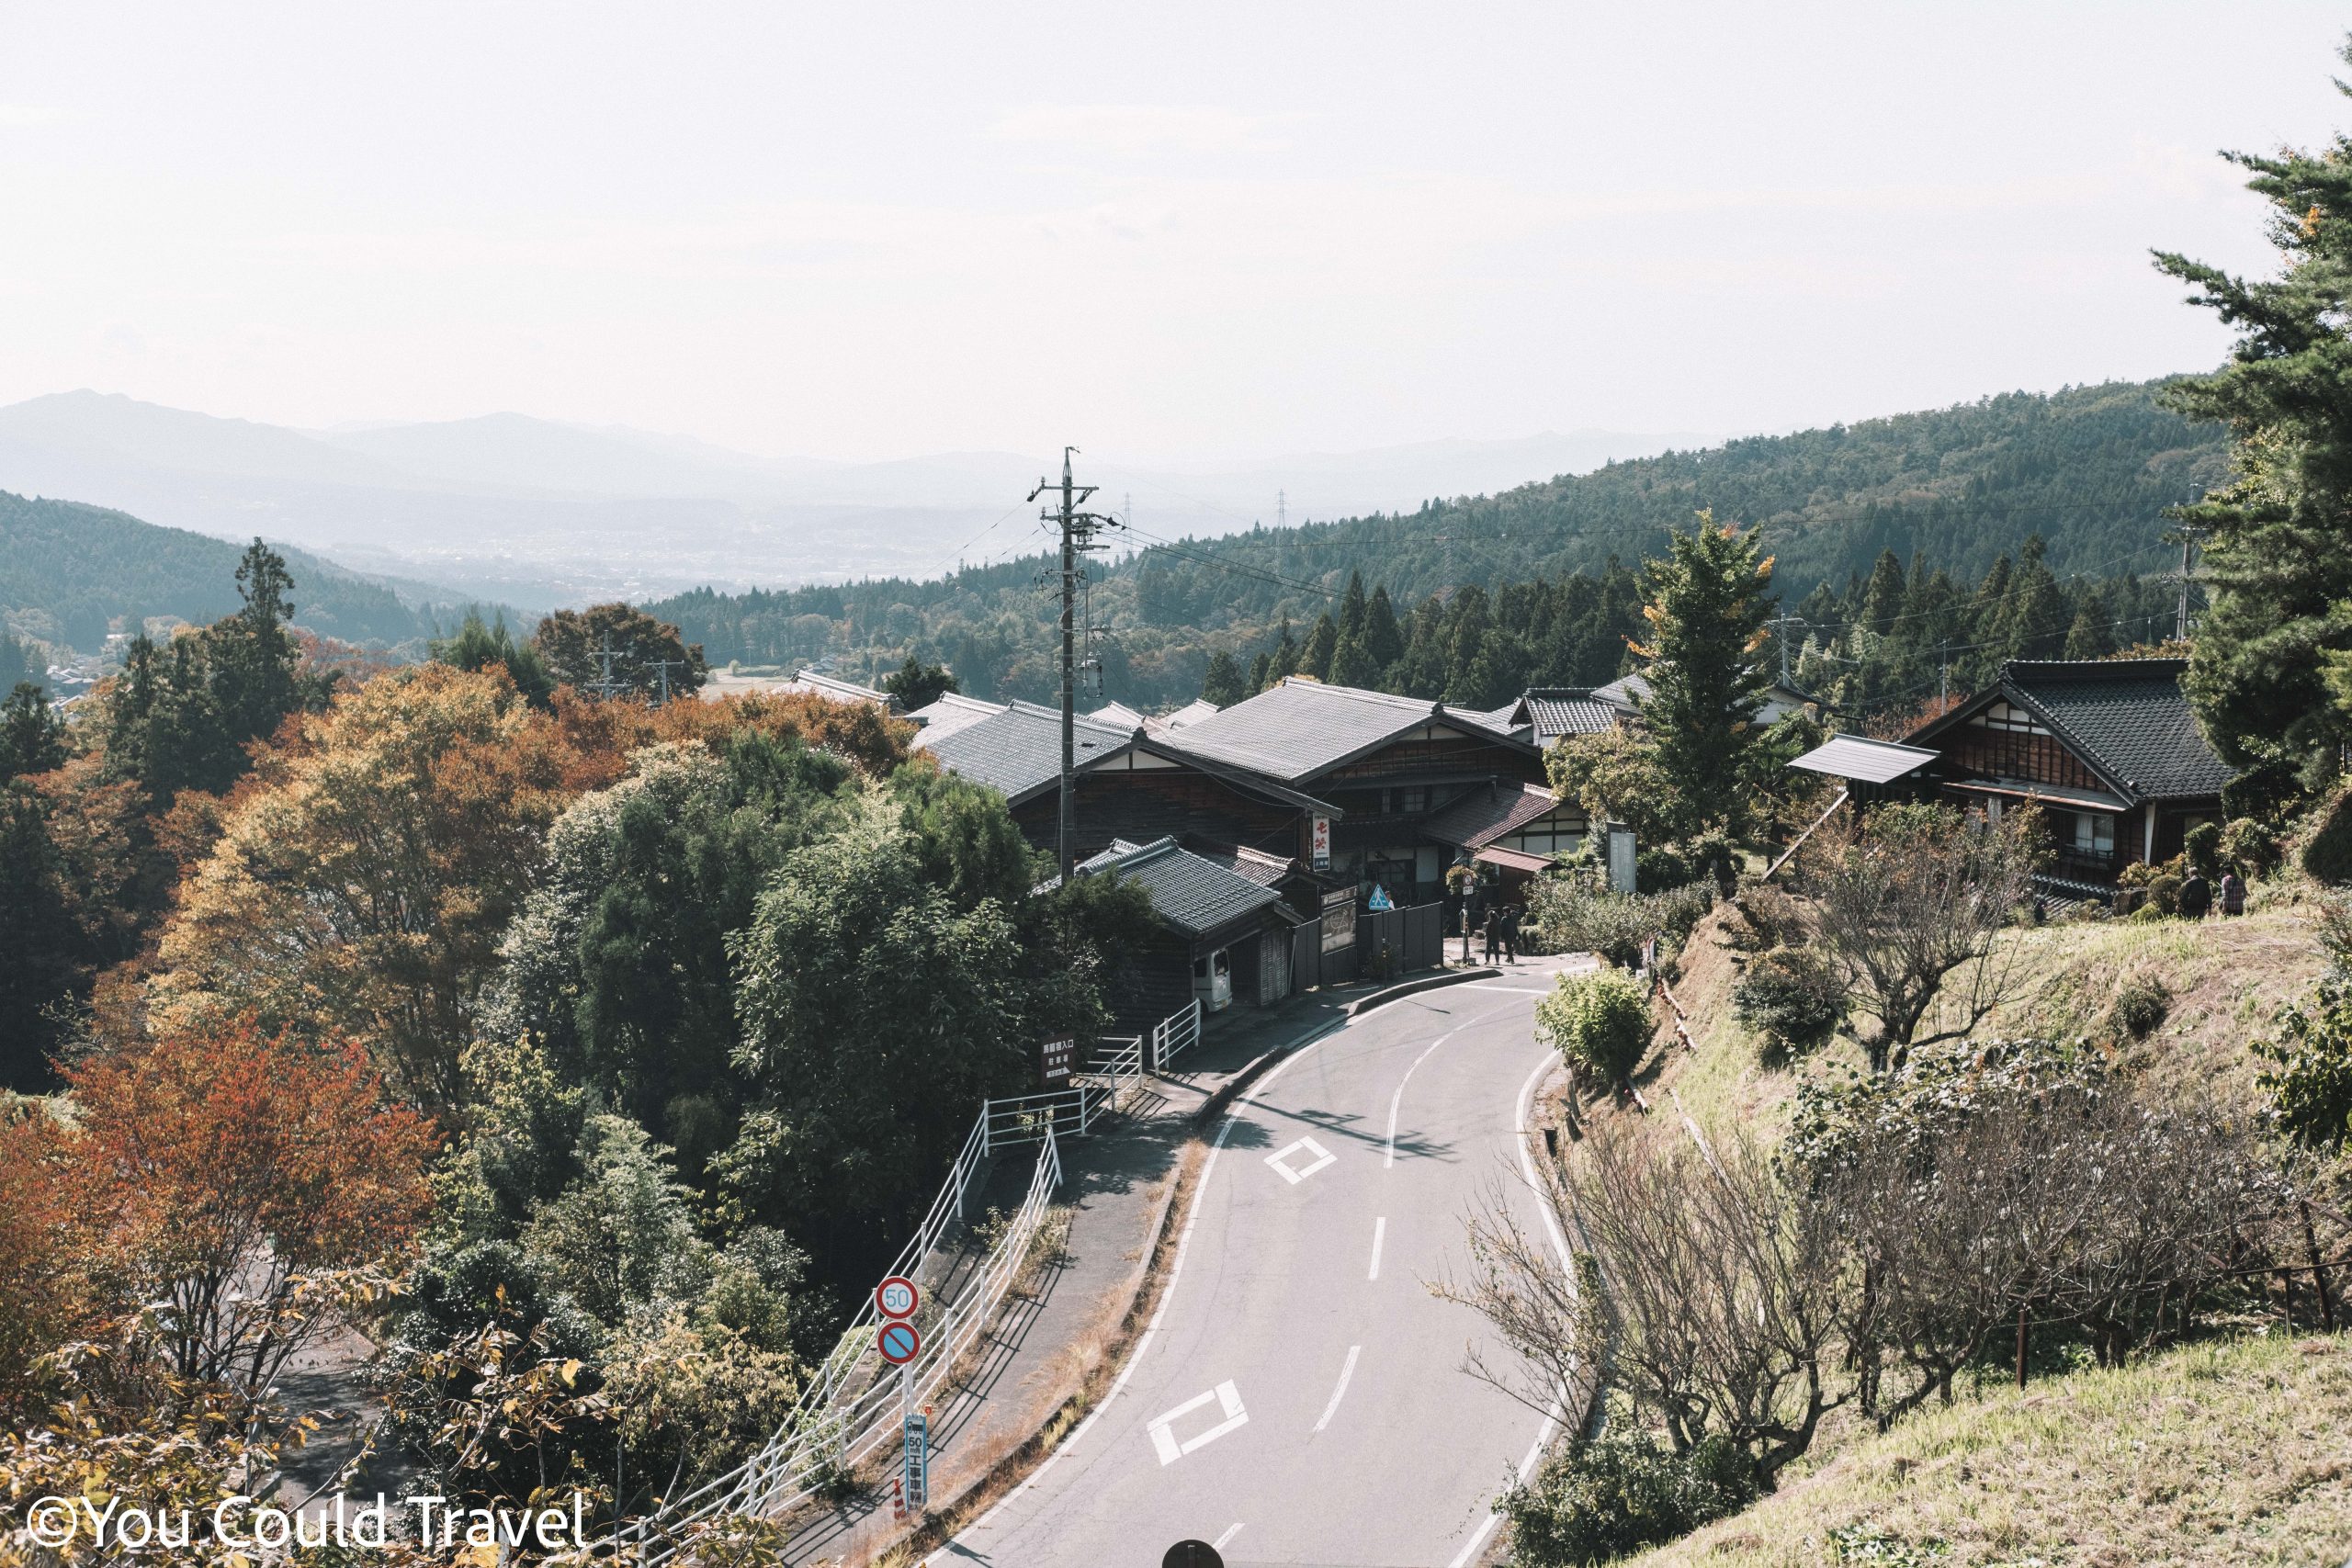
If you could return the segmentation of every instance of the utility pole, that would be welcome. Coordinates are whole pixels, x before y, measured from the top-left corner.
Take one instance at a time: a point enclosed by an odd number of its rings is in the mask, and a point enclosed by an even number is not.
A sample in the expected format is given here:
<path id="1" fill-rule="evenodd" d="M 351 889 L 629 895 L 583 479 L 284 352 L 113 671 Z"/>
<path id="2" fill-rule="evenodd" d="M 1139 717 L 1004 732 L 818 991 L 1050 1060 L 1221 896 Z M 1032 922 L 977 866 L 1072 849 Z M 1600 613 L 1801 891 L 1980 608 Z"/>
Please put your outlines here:
<path id="1" fill-rule="evenodd" d="M 670 680 L 666 671 L 673 663 L 683 669 L 685 661 L 664 659 L 648 661 L 655 669 L 659 683 L 659 705 L 666 705 L 671 699 Z"/>
<path id="2" fill-rule="evenodd" d="M 1805 626 L 1806 623 L 1800 617 L 1790 615 L 1781 615 L 1767 623 L 1775 629 L 1780 656 L 1780 683 L 1785 689 L 1793 691 L 1791 671 L 1791 649 L 1787 628 Z"/>
<path id="3" fill-rule="evenodd" d="M 1940 705 L 1949 701 L 1949 640 L 1939 642 L 1939 701 Z"/>
<path id="4" fill-rule="evenodd" d="M 2176 640 L 2187 642 L 2189 631 L 2189 590 L 2192 564 L 2192 552 L 2199 531 L 2192 526 L 2184 526 L 2180 531 L 2182 552 L 2177 612 Z"/>
<path id="5" fill-rule="evenodd" d="M 594 684 L 594 689 L 601 699 L 608 701 L 623 688 L 613 677 L 613 663 L 616 654 L 611 644 L 609 629 L 603 636 L 601 647 L 597 654 L 601 668 L 600 677 Z"/>
<path id="6" fill-rule="evenodd" d="M 1075 745 L 1075 608 L 1080 570 L 1080 557 L 1101 547 L 1093 541 L 1102 528 L 1125 526 L 1117 518 L 1079 510 L 1100 487 L 1075 484 L 1069 458 L 1079 449 L 1066 446 L 1063 470 L 1058 485 L 1042 479 L 1027 499 L 1033 501 L 1057 490 L 1059 502 L 1040 512 L 1041 519 L 1059 529 L 1060 738 L 1061 752 L 1057 846 L 1058 867 L 1064 886 L 1073 876 Z"/>

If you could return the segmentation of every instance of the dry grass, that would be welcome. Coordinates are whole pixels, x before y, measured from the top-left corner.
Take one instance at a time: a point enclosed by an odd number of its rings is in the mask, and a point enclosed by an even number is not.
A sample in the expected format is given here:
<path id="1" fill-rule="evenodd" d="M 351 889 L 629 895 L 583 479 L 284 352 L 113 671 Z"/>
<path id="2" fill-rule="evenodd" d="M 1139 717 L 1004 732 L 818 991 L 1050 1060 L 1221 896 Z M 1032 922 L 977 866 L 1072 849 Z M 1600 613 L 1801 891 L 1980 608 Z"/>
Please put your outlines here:
<path id="1" fill-rule="evenodd" d="M 1919 1415 L 1886 1434 L 1865 1438 L 1746 1512 L 1631 1561 L 1646 1568 L 1724 1563 L 1792 1568 L 1841 1561 L 1832 1532 L 1863 1529 L 1909 1554 L 1846 1560 L 1973 1565 L 2340 1564 L 2352 1547 L 2352 1341 L 2271 1337 L 2180 1349 L 2119 1372 L 2086 1371 Z"/>

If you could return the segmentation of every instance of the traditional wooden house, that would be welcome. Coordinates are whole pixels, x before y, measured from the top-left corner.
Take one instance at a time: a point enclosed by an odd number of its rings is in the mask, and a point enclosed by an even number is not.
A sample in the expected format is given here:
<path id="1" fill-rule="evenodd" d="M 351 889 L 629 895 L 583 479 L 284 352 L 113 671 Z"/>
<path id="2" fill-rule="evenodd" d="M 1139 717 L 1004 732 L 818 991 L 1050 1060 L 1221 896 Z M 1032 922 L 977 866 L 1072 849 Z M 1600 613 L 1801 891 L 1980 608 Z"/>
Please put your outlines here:
<path id="1" fill-rule="evenodd" d="M 1275 781 L 1179 750 L 1175 738 L 1080 715 L 1073 724 L 1075 761 L 1074 852 L 1082 860 L 1124 840 L 1135 844 L 1176 837 L 1291 860 L 1310 860 L 1318 819 L 1328 827 L 1346 815 L 1339 807 Z M 1024 835 L 1040 849 L 1056 849 L 1059 825 L 1060 716 L 1057 709 L 1016 700 L 984 713 L 934 705 L 944 723 L 926 723 L 914 743 L 953 772 L 1001 791 Z"/>
<path id="2" fill-rule="evenodd" d="M 2055 840 L 2055 859 L 2044 881 L 2057 890 L 2092 897 L 2111 892 L 2124 866 L 2177 856 L 2191 826 L 2221 817 L 2220 791 L 2231 773 L 2199 733 L 2180 684 L 2186 660 L 2157 659 L 2090 661 L 2011 661 L 1994 683 L 1897 744 L 1840 735 L 1792 765 L 1843 778 L 1859 799 L 1944 797 L 1977 807 L 1996 819 L 2004 810 L 2030 802 L 2048 814 Z"/>
<path id="3" fill-rule="evenodd" d="M 1540 748 L 1485 713 L 1454 711 L 1439 703 L 1292 678 L 1166 738 L 1169 750 L 1204 768 L 1223 770 L 1327 801 L 1334 813 L 1310 845 L 1309 863 L 1368 894 L 1376 886 L 1399 906 L 1437 901 L 1456 845 L 1430 836 L 1428 825 L 1472 793 L 1542 786 L 1545 776 Z"/>
<path id="4" fill-rule="evenodd" d="M 1269 1006 L 1292 993 L 1294 932 L 1308 919 L 1291 909 L 1273 887 L 1165 838 L 1144 845 L 1122 840 L 1079 865 L 1079 875 L 1108 874 L 1142 887 L 1151 897 L 1159 936 L 1122 955 L 1122 972 L 1109 989 L 1119 1032 L 1141 1033 L 1195 998 L 1210 1012 L 1237 1002 Z"/>

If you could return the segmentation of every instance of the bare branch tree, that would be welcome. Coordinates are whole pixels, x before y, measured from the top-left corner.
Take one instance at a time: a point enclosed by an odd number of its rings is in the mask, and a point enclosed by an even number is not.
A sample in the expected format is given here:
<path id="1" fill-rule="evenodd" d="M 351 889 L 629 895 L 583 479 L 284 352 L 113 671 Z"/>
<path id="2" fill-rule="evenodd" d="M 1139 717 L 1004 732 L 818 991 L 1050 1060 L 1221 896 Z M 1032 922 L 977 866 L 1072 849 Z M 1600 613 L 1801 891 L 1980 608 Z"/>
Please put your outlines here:
<path id="1" fill-rule="evenodd" d="M 2030 892 L 2039 813 L 2013 810 L 1994 825 L 1943 805 L 1895 805 L 1858 815 L 1844 811 L 1809 842 L 1801 863 L 1804 887 L 1817 902 L 1819 934 L 1850 988 L 1857 1008 L 1880 1021 L 1876 1037 L 1868 1043 L 1873 1067 L 1883 1071 L 1894 1055 L 1920 1043 L 1968 1035 L 2013 992 L 2018 976 L 2016 943 L 2002 951 L 1998 937 Z M 1939 1002 L 1946 1011 L 1935 1032 L 1921 1038 L 1923 1021 Z"/>

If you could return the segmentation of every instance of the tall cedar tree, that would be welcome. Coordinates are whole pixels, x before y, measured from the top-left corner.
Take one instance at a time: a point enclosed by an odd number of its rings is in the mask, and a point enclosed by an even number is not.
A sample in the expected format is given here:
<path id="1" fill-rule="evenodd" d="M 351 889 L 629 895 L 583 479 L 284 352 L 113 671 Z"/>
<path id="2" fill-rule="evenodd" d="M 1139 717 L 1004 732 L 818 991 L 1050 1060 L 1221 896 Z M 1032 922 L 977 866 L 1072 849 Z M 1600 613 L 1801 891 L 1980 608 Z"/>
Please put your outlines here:
<path id="1" fill-rule="evenodd" d="M 1226 649 L 1218 649 L 1209 660 L 1202 688 L 1202 698 L 1220 707 L 1227 706 L 1243 699 L 1249 694 L 1245 689 L 1245 678 L 1231 652 Z"/>
<path id="2" fill-rule="evenodd" d="M 924 663 L 910 653 L 899 670 L 883 679 L 882 689 L 898 702 L 901 711 L 910 712 L 931 705 L 945 694 L 960 691 L 956 676 L 940 665 Z"/>
<path id="3" fill-rule="evenodd" d="M 2325 700 L 2328 657 L 2352 652 L 2352 338 L 2341 327 L 2352 305 L 2352 140 L 2340 134 L 2321 151 L 2226 155 L 2254 174 L 2247 186 L 2272 204 L 2267 236 L 2285 260 L 2283 273 L 2273 280 L 2250 282 L 2174 253 L 2156 253 L 2157 269 L 2192 286 L 2191 303 L 2212 309 L 2242 333 L 2222 370 L 2174 383 L 2166 400 L 2190 416 L 2226 422 L 2236 438 L 2235 478 L 2177 514 L 2205 533 L 2205 560 L 2213 603 L 2198 628 L 2187 686 L 2200 725 L 2225 761 L 2248 769 L 2268 762 L 2298 769 L 2308 785 L 2320 782 L 2352 733 L 2352 715 Z"/>
<path id="4" fill-rule="evenodd" d="M 1760 554 L 1760 532 L 1714 523 L 1712 512 L 1702 512 L 1690 533 L 1672 535 L 1668 558 L 1650 562 L 1644 572 L 1649 641 L 1632 645 L 1648 665 L 1649 693 L 1640 705 L 1662 772 L 1672 785 L 1690 829 L 1730 819 L 1741 810 L 1742 795 L 1736 786 L 1745 755 L 1761 731 L 1756 720 L 1772 677 L 1761 653 L 1769 640 L 1772 559 Z"/>

